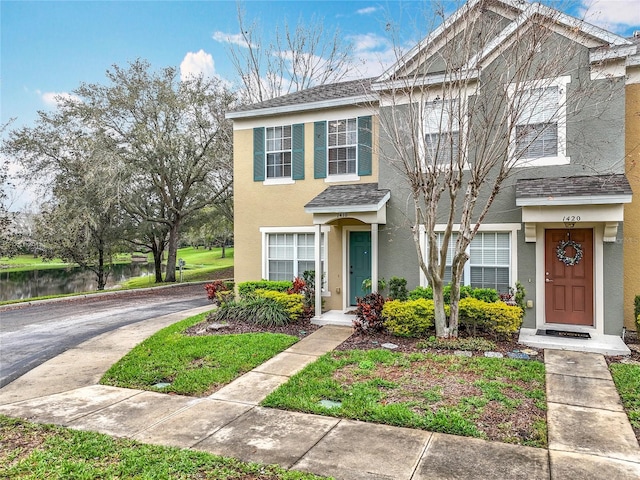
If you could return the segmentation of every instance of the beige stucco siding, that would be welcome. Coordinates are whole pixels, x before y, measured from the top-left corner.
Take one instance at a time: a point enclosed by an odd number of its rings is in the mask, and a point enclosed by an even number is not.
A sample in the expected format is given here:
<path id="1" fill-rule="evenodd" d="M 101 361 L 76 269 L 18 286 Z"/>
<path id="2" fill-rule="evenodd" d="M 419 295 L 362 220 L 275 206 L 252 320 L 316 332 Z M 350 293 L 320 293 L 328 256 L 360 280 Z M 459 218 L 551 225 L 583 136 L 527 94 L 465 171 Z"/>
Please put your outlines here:
<path id="1" fill-rule="evenodd" d="M 631 330 L 637 330 L 633 320 L 634 306 L 634 297 L 640 294 L 640 83 L 626 85 L 626 103 L 625 107 L 626 115 L 625 140 L 626 162 L 626 174 L 633 191 L 633 202 L 625 205 L 624 218 L 624 312 L 625 326 Z"/>
<path id="2" fill-rule="evenodd" d="M 236 283 L 262 279 L 262 235 L 259 228 L 266 227 L 308 227 L 313 225 L 313 216 L 304 212 L 304 205 L 332 184 L 322 179 L 314 179 L 314 121 L 353 117 L 354 108 L 345 111 L 333 110 L 315 114 L 315 118 L 307 116 L 303 118 L 290 116 L 279 119 L 269 118 L 262 123 L 254 118 L 249 121 L 234 120 L 234 212 L 235 270 L 234 274 Z M 305 123 L 305 178 L 286 185 L 265 185 L 262 181 L 253 181 L 253 128 L 261 126 L 288 125 L 298 123 Z M 325 298 L 325 307 L 329 309 L 342 309 L 342 230 L 340 226 L 333 225 L 328 235 L 328 291 L 330 295 Z M 378 122 L 374 115 L 373 128 L 373 135 L 372 175 L 359 177 L 361 183 L 378 182 L 378 158 L 376 145 Z M 359 109 L 357 116 L 371 115 L 370 109 Z"/>

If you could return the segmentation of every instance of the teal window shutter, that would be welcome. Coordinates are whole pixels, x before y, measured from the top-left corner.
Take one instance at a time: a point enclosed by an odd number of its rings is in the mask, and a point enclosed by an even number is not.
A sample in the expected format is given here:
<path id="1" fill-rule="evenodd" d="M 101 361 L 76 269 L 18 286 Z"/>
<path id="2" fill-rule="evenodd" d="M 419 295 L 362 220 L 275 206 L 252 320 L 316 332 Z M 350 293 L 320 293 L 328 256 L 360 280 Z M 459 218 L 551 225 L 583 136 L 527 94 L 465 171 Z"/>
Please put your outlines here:
<path id="1" fill-rule="evenodd" d="M 314 123 L 314 178 L 326 178 L 327 172 L 326 161 L 327 163 L 326 142 L 326 121 L 319 121 Z"/>
<path id="2" fill-rule="evenodd" d="M 358 175 L 363 176 L 372 175 L 372 117 L 370 116 L 358 117 Z"/>
<path id="3" fill-rule="evenodd" d="M 305 175 L 304 162 L 304 124 L 296 124 L 292 126 L 292 180 L 303 180 Z"/>
<path id="4" fill-rule="evenodd" d="M 265 181 L 265 131 L 264 127 L 259 127 L 253 129 L 253 142 L 254 146 L 253 153 L 254 181 Z"/>

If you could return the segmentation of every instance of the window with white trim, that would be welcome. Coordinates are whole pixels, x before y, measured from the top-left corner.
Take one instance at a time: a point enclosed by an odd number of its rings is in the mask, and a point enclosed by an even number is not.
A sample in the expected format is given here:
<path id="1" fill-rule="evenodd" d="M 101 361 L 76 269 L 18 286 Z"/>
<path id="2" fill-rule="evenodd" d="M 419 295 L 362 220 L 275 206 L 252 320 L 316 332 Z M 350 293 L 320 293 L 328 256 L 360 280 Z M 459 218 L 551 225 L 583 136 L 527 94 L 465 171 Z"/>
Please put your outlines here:
<path id="1" fill-rule="evenodd" d="M 348 119 L 336 120 L 327 122 L 328 168 L 328 175 L 335 175 L 356 174 L 357 170 L 357 135 L 358 131 L 356 118 L 350 118 Z"/>
<path id="2" fill-rule="evenodd" d="M 491 288 L 496 290 L 501 293 L 508 293 L 511 283 L 510 279 L 511 251 L 511 242 L 510 233 L 506 232 L 478 232 L 472 241 L 469 250 L 470 258 L 468 262 L 469 266 L 469 284 L 475 288 Z"/>
<path id="3" fill-rule="evenodd" d="M 315 233 L 267 233 L 266 246 L 267 251 L 266 256 L 267 279 L 272 280 L 292 280 L 296 277 L 301 277 L 305 271 L 311 271 L 315 270 Z M 324 237 L 323 233 L 320 244 L 321 248 L 321 263 L 324 272 L 324 247 L 323 243 Z"/>
<path id="4" fill-rule="evenodd" d="M 291 126 L 281 126 L 277 127 L 270 127 L 266 128 L 266 178 L 290 178 L 292 171 L 292 143 Z"/>
<path id="5" fill-rule="evenodd" d="M 425 103 L 424 120 L 424 153 L 423 158 L 428 165 L 457 163 L 458 159 L 460 140 L 460 123 L 457 100 L 435 100 Z"/>
<path id="6" fill-rule="evenodd" d="M 491 288 L 496 290 L 500 293 L 508 293 L 511 285 L 512 256 L 511 247 L 511 232 L 478 232 L 472 241 L 468 249 L 469 259 L 464 268 L 461 284 L 477 288 Z M 444 284 L 449 284 L 451 280 L 451 266 L 457 237 L 457 233 L 452 233 L 449 242 L 445 266 Z M 443 233 L 437 233 L 438 248 L 442 246 Z"/>
<path id="7" fill-rule="evenodd" d="M 516 92 L 514 85 L 509 87 L 514 109 L 517 109 L 516 114 L 515 127 L 512 131 L 512 154 L 518 159 L 519 163 L 532 166 L 540 166 L 570 163 L 566 153 L 566 86 L 570 81 L 570 77 L 566 76 L 555 79 L 532 81 L 524 84 L 521 91 Z"/>

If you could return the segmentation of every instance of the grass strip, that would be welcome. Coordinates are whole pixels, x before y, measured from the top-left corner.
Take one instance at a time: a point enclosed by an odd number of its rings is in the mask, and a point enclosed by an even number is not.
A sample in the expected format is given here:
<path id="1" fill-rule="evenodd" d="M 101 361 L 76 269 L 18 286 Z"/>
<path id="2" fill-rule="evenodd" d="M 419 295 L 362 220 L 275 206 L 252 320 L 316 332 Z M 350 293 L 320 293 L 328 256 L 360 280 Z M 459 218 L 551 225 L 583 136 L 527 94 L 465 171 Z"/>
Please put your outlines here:
<path id="1" fill-rule="evenodd" d="M 108 479 L 134 478 L 139 479 L 205 479 L 316 480 L 324 477 L 293 471 L 287 471 L 279 467 L 252 463 L 245 463 L 238 460 L 186 449 L 148 445 L 125 439 L 117 439 L 98 433 L 78 431 L 49 425 L 40 425 L 0 416 L 0 478 L 27 480 Z"/>
<path id="2" fill-rule="evenodd" d="M 614 382 L 619 393 L 624 407 L 627 412 L 631 425 L 636 429 L 640 429 L 640 366 L 636 365 L 617 363 L 612 363 L 610 368 Z"/>
<path id="3" fill-rule="evenodd" d="M 184 320 L 161 330 L 138 345 L 108 370 L 102 378 L 100 384 L 193 396 L 207 395 L 266 361 L 298 341 L 298 337 L 281 334 L 263 333 L 219 335 L 187 336 L 183 334 L 184 330 L 204 320 L 208 314 L 204 313 Z M 153 387 L 159 383 L 170 383 L 165 387 Z"/>
<path id="4" fill-rule="evenodd" d="M 289 381 L 273 392 L 262 402 L 263 406 L 393 425 L 540 447 L 546 446 L 546 405 L 544 364 L 540 362 L 478 357 L 467 358 L 450 355 L 406 354 L 383 350 L 330 352 L 292 377 Z M 490 432 L 485 431 L 483 418 L 501 415 L 499 427 Z M 527 423 L 523 424 L 523 411 L 527 412 Z"/>

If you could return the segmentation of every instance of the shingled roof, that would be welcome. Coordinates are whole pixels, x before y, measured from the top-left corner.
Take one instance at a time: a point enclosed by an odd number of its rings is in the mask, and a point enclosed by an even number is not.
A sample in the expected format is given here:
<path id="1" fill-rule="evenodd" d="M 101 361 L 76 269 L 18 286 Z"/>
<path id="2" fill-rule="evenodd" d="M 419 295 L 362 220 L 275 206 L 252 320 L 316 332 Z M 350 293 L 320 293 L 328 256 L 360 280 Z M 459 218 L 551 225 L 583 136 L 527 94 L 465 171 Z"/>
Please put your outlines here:
<path id="1" fill-rule="evenodd" d="M 543 199 L 552 200 L 562 198 L 583 197 L 624 197 L 632 195 L 631 187 L 624 173 L 607 175 L 524 179 L 516 180 L 516 201 L 519 206 L 526 203 L 526 199 Z"/>
<path id="2" fill-rule="evenodd" d="M 321 85 L 278 97 L 258 103 L 241 106 L 226 115 L 229 118 L 238 118 L 246 116 L 245 113 L 259 114 L 274 110 L 296 106 L 298 109 L 313 108 L 319 103 L 327 102 L 342 103 L 372 101 L 376 98 L 373 94 L 371 88 L 371 79 L 360 79 L 344 82 Z"/>
<path id="3" fill-rule="evenodd" d="M 390 190 L 384 189 L 378 189 L 378 183 L 367 183 L 363 184 L 337 185 L 330 186 L 304 206 L 307 212 L 315 212 L 317 213 L 322 211 L 333 212 L 340 209 L 344 209 L 352 211 L 375 210 L 379 209 L 386 201 L 390 194 Z"/>

